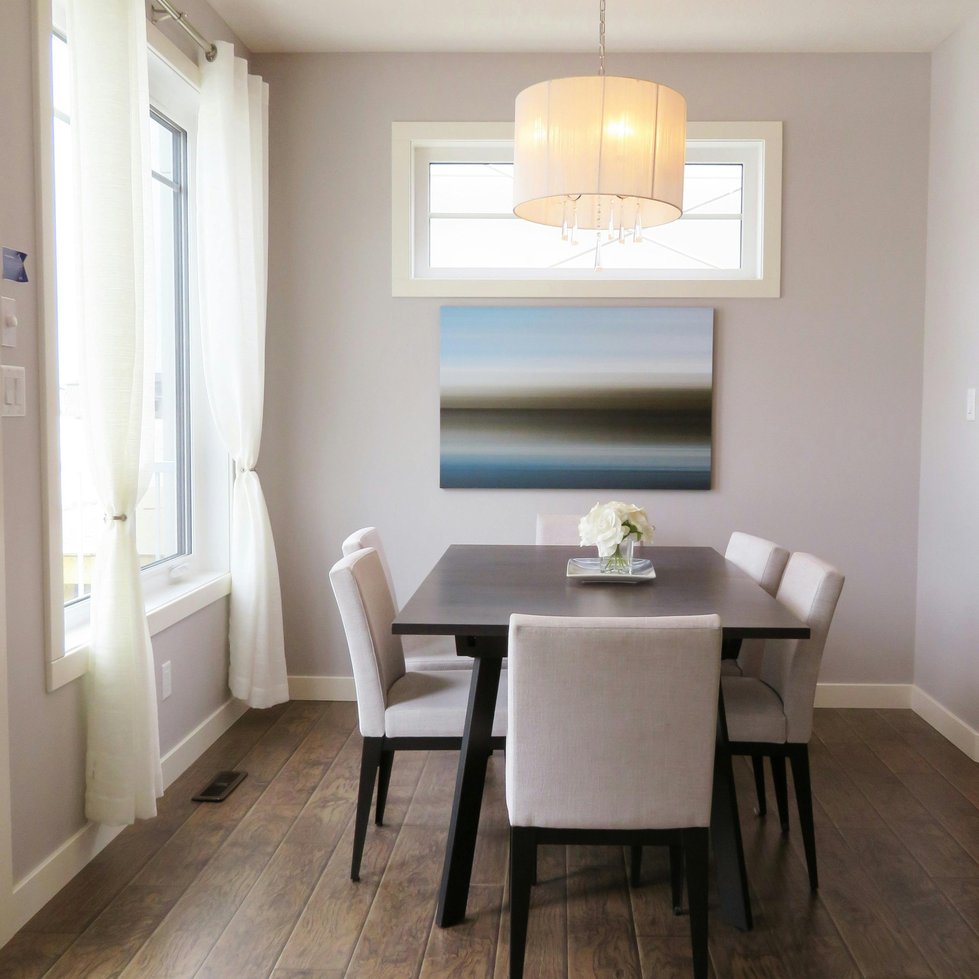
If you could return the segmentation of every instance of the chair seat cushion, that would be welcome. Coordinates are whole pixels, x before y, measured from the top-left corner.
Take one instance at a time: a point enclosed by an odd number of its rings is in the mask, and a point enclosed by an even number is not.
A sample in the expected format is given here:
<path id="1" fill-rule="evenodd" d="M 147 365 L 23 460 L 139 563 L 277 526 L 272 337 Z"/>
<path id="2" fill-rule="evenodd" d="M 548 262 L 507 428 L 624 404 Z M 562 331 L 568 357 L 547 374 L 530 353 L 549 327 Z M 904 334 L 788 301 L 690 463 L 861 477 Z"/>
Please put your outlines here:
<path id="1" fill-rule="evenodd" d="M 722 677 L 731 676 L 742 676 L 742 671 L 736 659 L 723 659 L 721 662 L 721 668 L 720 673 Z"/>
<path id="2" fill-rule="evenodd" d="M 729 739 L 733 742 L 761 742 L 782 744 L 786 742 L 787 726 L 782 702 L 774 690 L 758 679 L 750 677 L 726 676 L 721 679 Z"/>
<path id="3" fill-rule="evenodd" d="M 457 655 L 454 636 L 403 635 L 402 641 L 407 671 L 471 670 L 474 663 L 473 657 Z"/>
<path id="4" fill-rule="evenodd" d="M 388 693 L 388 706 L 385 712 L 385 736 L 390 737 L 459 737 L 463 735 L 471 678 L 470 671 L 457 670 L 409 672 L 393 684 Z M 506 736 L 507 722 L 506 698 L 507 682 L 505 671 L 501 675 L 497 706 L 493 727 L 493 737 Z"/>

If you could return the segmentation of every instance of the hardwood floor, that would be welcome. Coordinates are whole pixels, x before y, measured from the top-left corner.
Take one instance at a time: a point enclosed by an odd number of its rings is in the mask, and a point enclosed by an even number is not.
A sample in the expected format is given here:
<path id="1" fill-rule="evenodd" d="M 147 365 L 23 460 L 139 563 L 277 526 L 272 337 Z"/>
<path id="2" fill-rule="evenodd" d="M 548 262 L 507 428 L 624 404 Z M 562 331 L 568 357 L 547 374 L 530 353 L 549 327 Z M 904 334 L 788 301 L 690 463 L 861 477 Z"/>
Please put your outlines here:
<path id="1" fill-rule="evenodd" d="M 401 753 L 395 761 L 384 827 L 369 828 L 360 884 L 348 880 L 360 743 L 354 704 L 295 702 L 271 710 L 249 712 L 167 791 L 158 818 L 129 827 L 0 950 L 0 977 L 85 977 L 251 979 L 507 977 L 506 819 L 502 756 L 491 759 L 466 923 L 446 931 L 433 926 L 433 916 L 455 774 L 455 753 Z M 834 979 L 979 977 L 979 768 L 910 711 L 818 710 L 811 750 L 821 891 L 810 896 L 795 813 L 788 838 L 781 835 L 776 817 L 755 818 L 748 760 L 737 759 L 736 771 L 756 928 L 740 934 L 712 914 L 710 948 L 715 979 Z M 643 887 L 630 890 L 620 849 L 544 847 L 531 910 L 526 975 L 538 979 L 565 977 L 690 977 L 688 919 L 671 914 L 666 854 L 647 851 Z M 244 768 L 249 778 L 222 804 L 194 804 L 189 798 L 217 769 Z"/>

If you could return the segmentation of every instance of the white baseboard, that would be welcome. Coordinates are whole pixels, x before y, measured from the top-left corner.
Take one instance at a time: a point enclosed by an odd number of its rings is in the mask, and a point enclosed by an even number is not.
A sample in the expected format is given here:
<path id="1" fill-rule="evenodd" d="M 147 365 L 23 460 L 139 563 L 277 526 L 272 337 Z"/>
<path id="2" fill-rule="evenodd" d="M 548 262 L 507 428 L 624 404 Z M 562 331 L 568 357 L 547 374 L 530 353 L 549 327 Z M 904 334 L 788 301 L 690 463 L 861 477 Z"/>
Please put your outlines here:
<path id="1" fill-rule="evenodd" d="M 297 700 L 326 701 L 356 701 L 356 695 L 353 677 L 309 676 L 288 676 L 290 699 Z"/>
<path id="2" fill-rule="evenodd" d="M 816 708 L 872 708 L 883 709 L 908 708 L 912 706 L 912 685 L 908 684 L 819 683 L 816 690 L 815 703 Z"/>
<path id="3" fill-rule="evenodd" d="M 911 709 L 921 717 L 954 745 L 966 754 L 971 760 L 979 762 L 979 732 L 946 708 L 916 685 L 912 690 Z"/>
<path id="4" fill-rule="evenodd" d="M 111 827 L 89 823 L 71 837 L 15 885 L 13 889 L 13 927 L 17 931 L 126 827 Z"/>
<path id="5" fill-rule="evenodd" d="M 185 771 L 226 731 L 249 709 L 246 703 L 234 698 L 230 698 L 161 758 L 164 788 L 168 787 Z"/>
<path id="6" fill-rule="evenodd" d="M 12 901 L 14 930 L 19 929 L 126 827 L 111 827 L 90 823 L 77 832 L 13 886 Z M 244 703 L 231 698 L 192 731 L 161 759 L 165 787 L 169 786 L 184 771 L 248 709 Z"/>

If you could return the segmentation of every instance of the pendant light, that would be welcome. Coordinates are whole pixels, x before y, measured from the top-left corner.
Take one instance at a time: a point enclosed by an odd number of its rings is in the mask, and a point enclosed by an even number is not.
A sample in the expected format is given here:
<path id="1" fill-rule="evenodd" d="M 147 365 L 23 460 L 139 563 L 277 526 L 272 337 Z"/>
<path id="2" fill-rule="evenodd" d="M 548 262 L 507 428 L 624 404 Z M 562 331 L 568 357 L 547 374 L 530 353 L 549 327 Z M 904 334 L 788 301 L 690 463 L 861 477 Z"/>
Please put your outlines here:
<path id="1" fill-rule="evenodd" d="M 599 75 L 562 78 L 538 83 L 520 91 L 515 102 L 514 177 L 514 215 L 533 222 L 562 228 L 562 237 L 569 237 L 568 228 L 608 230 L 612 238 L 632 231 L 636 243 L 642 240 L 642 229 L 664 224 L 681 217 L 686 129 L 686 103 L 683 96 L 667 86 L 641 79 L 605 75 L 605 0 L 600 0 Z"/>

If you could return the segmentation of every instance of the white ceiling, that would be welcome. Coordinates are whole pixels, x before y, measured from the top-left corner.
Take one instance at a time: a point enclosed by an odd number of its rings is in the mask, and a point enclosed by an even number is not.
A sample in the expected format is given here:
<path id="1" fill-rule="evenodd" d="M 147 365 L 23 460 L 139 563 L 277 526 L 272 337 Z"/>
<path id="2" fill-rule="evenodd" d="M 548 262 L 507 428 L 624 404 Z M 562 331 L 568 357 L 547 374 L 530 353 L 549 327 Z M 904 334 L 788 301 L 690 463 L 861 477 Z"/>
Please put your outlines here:
<path id="1" fill-rule="evenodd" d="M 211 4 L 253 52 L 402 51 L 519 52 L 596 51 L 599 0 L 346 0 L 209 0 Z M 607 51 L 805 52 L 931 51 L 979 8 L 979 0 L 607 0 Z"/>

